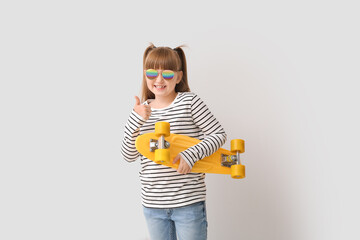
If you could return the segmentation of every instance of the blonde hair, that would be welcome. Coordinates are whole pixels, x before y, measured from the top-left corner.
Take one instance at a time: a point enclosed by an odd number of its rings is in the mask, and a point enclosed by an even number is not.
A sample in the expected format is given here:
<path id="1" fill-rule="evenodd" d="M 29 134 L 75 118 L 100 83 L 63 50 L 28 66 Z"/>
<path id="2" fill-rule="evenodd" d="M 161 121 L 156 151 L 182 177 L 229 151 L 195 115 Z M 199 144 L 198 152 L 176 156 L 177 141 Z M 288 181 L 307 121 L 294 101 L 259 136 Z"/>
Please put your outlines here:
<path id="1" fill-rule="evenodd" d="M 175 88 L 175 92 L 191 92 L 188 84 L 187 75 L 186 59 L 182 47 L 186 47 L 183 45 L 179 46 L 173 49 L 166 47 L 155 47 L 154 44 L 150 43 L 150 46 L 146 48 L 143 58 L 143 69 L 145 70 L 150 68 L 153 69 L 158 69 L 178 71 L 182 71 L 183 73 L 181 81 L 177 84 Z M 142 89 L 141 96 L 141 101 L 145 101 L 148 99 L 154 99 L 155 97 L 153 93 L 148 89 L 145 76 L 143 75 Z"/>

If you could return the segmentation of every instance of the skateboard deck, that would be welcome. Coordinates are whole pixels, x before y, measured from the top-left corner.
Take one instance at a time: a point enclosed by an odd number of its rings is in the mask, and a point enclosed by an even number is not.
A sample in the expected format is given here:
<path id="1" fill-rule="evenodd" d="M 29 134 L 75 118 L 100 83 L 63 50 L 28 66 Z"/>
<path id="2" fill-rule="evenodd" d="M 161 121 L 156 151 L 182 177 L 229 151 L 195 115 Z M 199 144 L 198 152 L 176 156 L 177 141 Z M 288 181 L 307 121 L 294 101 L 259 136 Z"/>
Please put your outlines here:
<path id="1" fill-rule="evenodd" d="M 237 156 L 235 152 L 220 148 L 216 152 L 211 155 L 200 160 L 195 163 L 191 171 L 195 173 L 203 173 L 226 174 L 232 175 L 232 169 L 231 165 L 235 165 L 232 160 Z M 167 145 L 166 149 L 169 149 L 170 157 L 169 162 L 160 162 L 161 164 L 172 168 L 177 169 L 179 164 L 177 163 L 173 164 L 173 159 L 181 152 L 201 142 L 201 140 L 184 135 L 176 134 L 169 133 L 168 136 L 164 136 L 164 139 Z M 138 152 L 147 158 L 158 163 L 155 156 L 156 143 L 159 138 L 159 134 L 154 132 L 155 133 L 148 133 L 138 136 L 135 142 L 135 145 Z M 245 178 L 245 166 L 238 163 L 237 165 L 242 168 L 241 172 L 238 176 L 233 178 Z M 239 140 L 243 143 L 244 144 L 243 140 Z M 237 155 L 239 158 L 239 153 Z"/>

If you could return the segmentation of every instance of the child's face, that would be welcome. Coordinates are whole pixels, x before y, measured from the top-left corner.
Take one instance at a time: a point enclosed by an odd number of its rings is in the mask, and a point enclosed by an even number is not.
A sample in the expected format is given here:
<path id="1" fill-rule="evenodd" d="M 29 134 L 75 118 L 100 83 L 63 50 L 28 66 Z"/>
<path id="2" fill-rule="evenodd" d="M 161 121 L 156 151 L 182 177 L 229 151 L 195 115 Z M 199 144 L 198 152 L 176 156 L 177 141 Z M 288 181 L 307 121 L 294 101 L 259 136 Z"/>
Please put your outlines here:
<path id="1" fill-rule="evenodd" d="M 146 75 L 145 70 L 144 72 L 147 84 L 147 86 L 152 93 L 154 93 L 155 97 L 165 97 L 175 93 L 175 86 L 181 81 L 182 77 L 182 71 L 173 71 L 174 73 L 174 77 L 170 80 L 165 80 L 162 74 L 164 70 L 162 69 L 156 69 L 158 73 L 156 78 L 148 78 Z"/>

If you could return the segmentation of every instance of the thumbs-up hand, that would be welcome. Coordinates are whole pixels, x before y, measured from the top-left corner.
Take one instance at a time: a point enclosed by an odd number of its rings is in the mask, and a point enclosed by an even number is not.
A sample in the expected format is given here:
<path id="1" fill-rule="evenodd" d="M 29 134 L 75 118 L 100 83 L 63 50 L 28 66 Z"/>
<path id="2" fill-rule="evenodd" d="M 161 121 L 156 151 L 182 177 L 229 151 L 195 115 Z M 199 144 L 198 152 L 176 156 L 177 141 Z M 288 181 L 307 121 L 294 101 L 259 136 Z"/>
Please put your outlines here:
<path id="1" fill-rule="evenodd" d="M 144 118 L 146 120 L 148 120 L 151 114 L 151 107 L 148 105 L 144 105 L 140 103 L 140 101 L 139 97 L 135 96 L 135 102 L 136 100 L 134 107 L 134 111 Z"/>

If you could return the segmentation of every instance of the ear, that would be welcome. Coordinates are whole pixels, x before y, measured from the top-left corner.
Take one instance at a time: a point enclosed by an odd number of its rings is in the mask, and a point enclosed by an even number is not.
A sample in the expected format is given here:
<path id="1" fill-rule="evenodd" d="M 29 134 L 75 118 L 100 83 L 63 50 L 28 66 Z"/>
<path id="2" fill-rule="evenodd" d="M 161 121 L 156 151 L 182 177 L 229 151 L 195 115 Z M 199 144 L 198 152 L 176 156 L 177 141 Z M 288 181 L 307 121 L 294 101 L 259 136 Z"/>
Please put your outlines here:
<path id="1" fill-rule="evenodd" d="M 183 72 L 181 70 L 180 72 L 179 70 L 177 79 L 176 84 L 179 84 L 181 81 L 183 76 Z"/>

